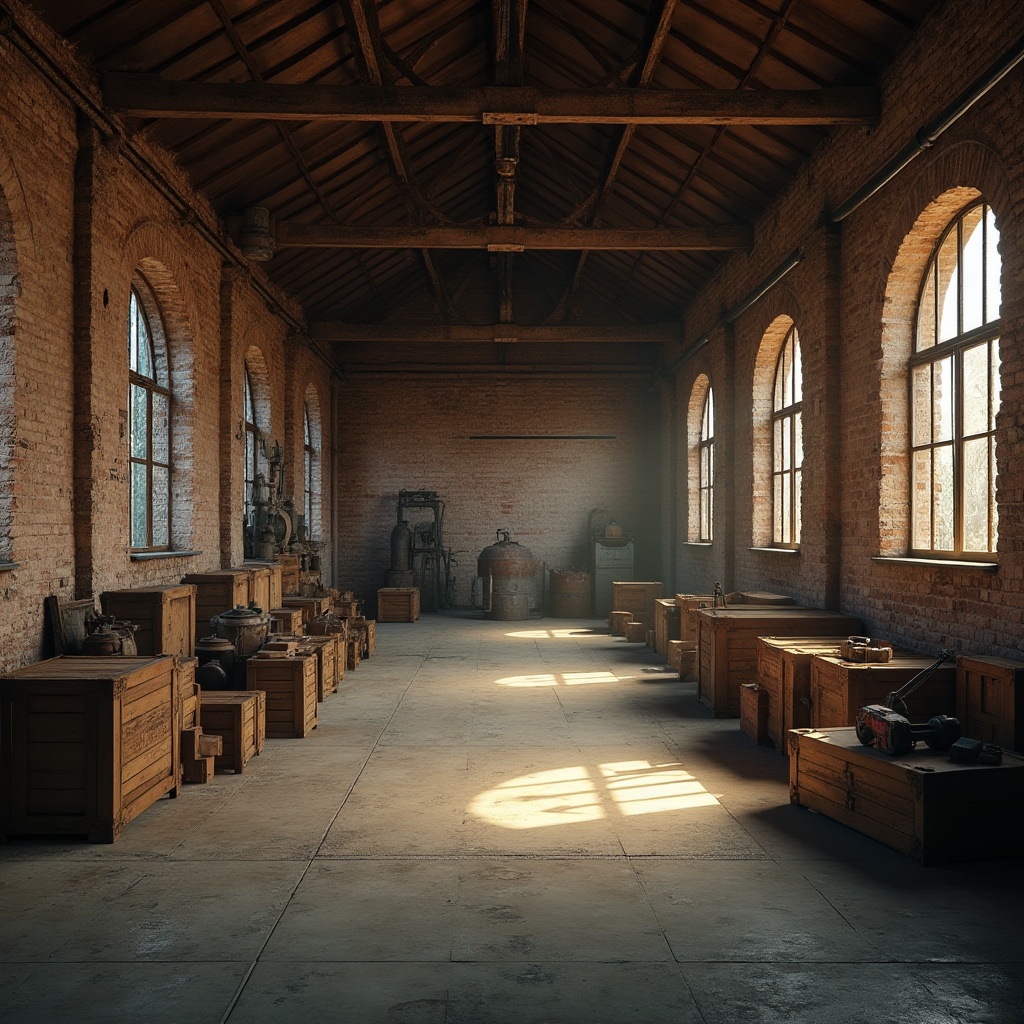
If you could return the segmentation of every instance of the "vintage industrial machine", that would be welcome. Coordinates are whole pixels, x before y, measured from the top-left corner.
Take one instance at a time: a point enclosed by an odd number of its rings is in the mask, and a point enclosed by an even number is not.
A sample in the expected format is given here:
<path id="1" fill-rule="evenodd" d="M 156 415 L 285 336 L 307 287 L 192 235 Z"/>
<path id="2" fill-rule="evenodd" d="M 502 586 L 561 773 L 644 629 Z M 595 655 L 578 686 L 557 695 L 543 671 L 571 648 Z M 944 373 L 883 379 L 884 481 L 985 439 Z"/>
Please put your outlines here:
<path id="1" fill-rule="evenodd" d="M 391 533 L 391 565 L 387 577 L 387 587 L 392 588 L 408 588 L 418 586 L 422 589 L 423 604 L 427 610 L 435 611 L 452 606 L 453 570 L 454 563 L 451 549 L 444 546 L 443 528 L 445 504 L 436 491 L 403 489 L 399 493 L 397 505 L 397 523 Z"/>
<path id="2" fill-rule="evenodd" d="M 498 529 L 496 533 L 496 542 L 483 549 L 478 557 L 478 576 L 474 583 L 474 603 L 483 609 L 486 617 L 499 620 L 524 620 L 529 618 L 531 609 L 535 604 L 538 563 L 529 549 L 510 539 L 510 531 Z"/>

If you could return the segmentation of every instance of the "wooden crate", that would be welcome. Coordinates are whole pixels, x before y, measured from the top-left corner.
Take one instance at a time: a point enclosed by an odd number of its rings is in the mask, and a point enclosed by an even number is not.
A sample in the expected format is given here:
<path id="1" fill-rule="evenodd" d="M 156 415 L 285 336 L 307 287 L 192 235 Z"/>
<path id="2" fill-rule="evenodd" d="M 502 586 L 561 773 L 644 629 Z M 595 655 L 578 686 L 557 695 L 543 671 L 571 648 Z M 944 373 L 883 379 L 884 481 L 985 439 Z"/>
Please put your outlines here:
<path id="1" fill-rule="evenodd" d="M 100 597 L 103 613 L 133 623 L 139 627 L 135 634 L 136 649 L 139 656 L 174 655 L 191 658 L 195 653 L 196 631 L 196 586 L 189 584 L 175 584 L 103 592 Z"/>
<path id="2" fill-rule="evenodd" d="M 655 649 L 658 653 L 667 658 L 669 640 L 681 640 L 680 631 L 680 610 L 674 598 L 668 599 L 660 598 L 655 601 L 654 617 Z"/>
<path id="3" fill-rule="evenodd" d="M 609 614 L 609 630 L 612 635 L 625 636 L 626 632 L 626 624 L 632 621 L 632 613 L 628 611 L 616 610 L 612 610 Z"/>
<path id="4" fill-rule="evenodd" d="M 739 687 L 743 682 L 757 682 L 758 637 L 762 636 L 847 635 L 858 632 L 860 620 L 843 614 L 796 607 L 753 607 L 745 610 L 705 608 L 698 611 L 698 698 L 711 709 L 715 717 L 739 717 Z"/>
<path id="5" fill-rule="evenodd" d="M 365 657 L 370 658 L 376 653 L 376 620 L 357 617 L 352 623 L 356 629 L 362 632 L 364 639 L 364 652 Z"/>
<path id="6" fill-rule="evenodd" d="M 648 628 L 647 624 L 641 621 L 630 621 L 625 624 L 625 637 L 628 643 L 638 643 L 645 642 L 647 636 Z"/>
<path id="7" fill-rule="evenodd" d="M 337 692 L 339 681 L 337 671 L 339 640 L 336 634 L 313 635 L 302 636 L 298 649 L 299 653 L 313 653 L 317 660 L 317 700 L 322 703 L 330 694 Z"/>
<path id="8" fill-rule="evenodd" d="M 177 796 L 181 785 L 179 668 L 174 657 L 57 657 L 0 676 L 0 813 L 0 838 L 18 835 L 82 835 L 95 842 L 115 842 L 127 824 L 163 795 Z"/>
<path id="9" fill-rule="evenodd" d="M 360 662 L 362 657 L 361 650 L 361 646 L 356 637 L 352 636 L 346 642 L 346 667 L 353 671 L 358 668 Z"/>
<path id="10" fill-rule="evenodd" d="M 308 623 L 326 613 L 330 607 L 332 599 L 328 596 L 292 596 L 283 597 L 283 607 L 301 610 L 303 623 Z"/>
<path id="11" fill-rule="evenodd" d="M 282 566 L 277 562 L 271 562 L 253 559 L 243 561 L 243 568 L 252 569 L 264 569 L 268 571 L 269 587 L 268 602 L 266 606 L 260 605 L 261 610 L 267 611 L 280 607 L 283 595 L 283 586 L 282 582 L 283 574 Z"/>
<path id="12" fill-rule="evenodd" d="M 874 838 L 924 864 L 1019 856 L 1024 854 L 1024 758 L 1005 752 L 1002 766 L 965 766 L 952 763 L 946 754 L 933 752 L 923 745 L 900 759 L 860 744 L 852 727 L 822 730 L 797 730 L 790 733 L 790 801 L 829 817 Z"/>
<path id="13" fill-rule="evenodd" d="M 662 597 L 663 586 L 661 582 L 643 582 L 639 581 L 617 582 L 612 581 L 611 586 L 611 606 L 613 610 L 627 611 L 631 613 L 633 621 L 643 622 L 653 627 L 655 612 L 655 601 Z"/>
<path id="14" fill-rule="evenodd" d="M 696 642 L 681 640 L 671 640 L 668 646 L 668 661 L 669 667 L 675 670 L 682 680 L 691 681 L 696 679 Z"/>
<path id="15" fill-rule="evenodd" d="M 963 735 L 995 744 L 1010 750 L 1024 750 L 1024 664 L 1006 659 L 958 655 L 956 663 L 957 683 L 957 716 L 960 720 Z"/>
<path id="16" fill-rule="evenodd" d="M 769 739 L 776 749 L 784 753 L 788 750 L 786 734 L 790 729 L 811 726 L 810 695 L 810 668 L 813 655 L 839 652 L 839 644 L 846 636 L 825 636 L 821 637 L 759 637 L 758 642 L 758 683 L 767 692 L 768 708 L 767 726 Z"/>
<path id="17" fill-rule="evenodd" d="M 202 694 L 201 709 L 204 733 L 222 736 L 223 744 L 222 753 L 214 758 L 216 768 L 242 773 L 247 762 L 262 751 L 266 729 L 266 696 L 264 691 L 207 691 Z"/>
<path id="18" fill-rule="evenodd" d="M 420 588 L 405 588 L 389 587 L 380 589 L 377 593 L 377 622 L 416 622 L 420 616 Z"/>
<path id="19" fill-rule="evenodd" d="M 198 658 L 193 658 L 178 659 L 179 726 L 182 730 L 200 726 L 199 705 L 200 687 L 195 681 L 195 676 L 198 665 Z"/>
<path id="20" fill-rule="evenodd" d="M 264 613 L 279 605 L 272 603 L 271 586 L 271 576 L 270 569 L 264 566 L 244 565 L 243 569 L 248 572 L 249 576 L 248 604 L 254 604 Z M 282 600 L 280 595 L 278 601 Z"/>
<path id="21" fill-rule="evenodd" d="M 354 618 L 358 616 L 358 602 L 353 600 L 335 600 L 332 606 L 332 614 L 338 617 L 348 619 Z M 378 614 L 378 621 L 382 621 L 380 619 Z"/>
<path id="22" fill-rule="evenodd" d="M 300 634 L 304 631 L 303 616 L 302 608 L 276 608 L 270 610 L 271 622 L 271 629 L 272 633 Z"/>
<path id="23" fill-rule="evenodd" d="M 314 654 L 283 658 L 251 658 L 246 662 L 247 688 L 251 690 L 263 690 L 266 694 L 266 735 L 270 738 L 305 738 L 317 725 L 317 660 Z"/>
<path id="24" fill-rule="evenodd" d="M 282 590 L 283 596 L 290 596 L 299 594 L 300 574 L 300 556 L 289 554 L 279 554 L 275 556 L 275 561 L 281 566 L 282 578 Z"/>
<path id="25" fill-rule="evenodd" d="M 249 577 L 247 569 L 230 569 L 203 573 L 194 573 L 184 576 L 182 582 L 196 585 L 196 626 L 195 635 L 197 640 L 213 635 L 215 630 L 211 623 L 212 618 L 239 605 L 248 605 L 249 596 Z"/>
<path id="26" fill-rule="evenodd" d="M 714 599 L 713 594 L 675 594 L 675 600 L 680 616 L 680 628 L 679 637 L 682 641 L 697 642 L 698 624 L 697 612 L 704 607 L 712 607 Z"/>
<path id="27" fill-rule="evenodd" d="M 816 729 L 853 726 L 859 709 L 868 704 L 883 703 L 888 693 L 897 689 L 924 669 L 933 664 L 935 659 L 896 651 L 888 663 L 865 664 L 845 661 L 837 655 L 815 654 L 811 662 L 811 727 Z M 907 699 L 910 720 L 922 722 L 937 714 L 956 715 L 956 670 L 954 664 L 946 664 L 937 669 L 928 680 Z"/>
<path id="28" fill-rule="evenodd" d="M 769 743 L 768 730 L 768 705 L 767 692 L 756 683 L 743 683 L 740 688 L 740 729 L 757 744 L 764 745 Z"/>

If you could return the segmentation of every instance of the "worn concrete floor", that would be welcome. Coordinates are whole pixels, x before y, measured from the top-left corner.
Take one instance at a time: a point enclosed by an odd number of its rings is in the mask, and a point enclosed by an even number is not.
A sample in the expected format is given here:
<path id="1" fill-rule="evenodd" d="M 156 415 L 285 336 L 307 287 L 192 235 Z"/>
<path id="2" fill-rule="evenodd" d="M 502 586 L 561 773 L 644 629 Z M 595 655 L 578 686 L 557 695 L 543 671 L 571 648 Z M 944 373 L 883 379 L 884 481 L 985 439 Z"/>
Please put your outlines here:
<path id="1" fill-rule="evenodd" d="M 746 1022 L 856 1024 L 1011 1024 L 1024 1020 L 1024 864 L 1018 859 L 927 869 L 823 817 L 789 805 L 785 757 L 752 744 L 733 721 L 713 721 L 693 693 L 644 648 L 607 635 L 600 623 L 545 619 L 513 624 L 428 614 L 416 624 L 380 624 L 377 651 L 320 708 L 320 726 L 308 740 L 272 740 L 241 776 L 227 774 L 151 806 L 112 846 L 19 840 L 0 847 L 0 1020 L 205 1024 L 303 1021 L 369 1024 L 742 1024 Z"/>

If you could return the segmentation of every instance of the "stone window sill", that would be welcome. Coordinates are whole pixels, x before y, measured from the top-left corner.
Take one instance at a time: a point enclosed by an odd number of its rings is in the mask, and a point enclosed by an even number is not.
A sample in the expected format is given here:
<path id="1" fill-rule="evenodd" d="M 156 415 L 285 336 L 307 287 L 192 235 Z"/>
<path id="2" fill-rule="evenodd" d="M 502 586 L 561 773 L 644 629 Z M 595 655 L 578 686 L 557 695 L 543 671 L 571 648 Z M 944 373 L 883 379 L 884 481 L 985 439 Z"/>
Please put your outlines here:
<path id="1" fill-rule="evenodd" d="M 195 557 L 202 554 L 202 551 L 189 550 L 185 551 L 131 552 L 129 558 L 133 561 L 146 561 L 173 558 Z"/>
<path id="2" fill-rule="evenodd" d="M 800 554 L 800 548 L 769 547 L 753 546 L 749 548 L 750 551 L 762 554 L 792 556 L 796 556 Z"/>
<path id="3" fill-rule="evenodd" d="M 713 546 L 713 542 L 701 541 L 687 541 L 683 542 L 683 546 L 697 548 L 708 549 Z"/>
<path id="4" fill-rule="evenodd" d="M 881 564 L 897 564 L 931 568 L 944 568 L 971 569 L 986 572 L 991 572 L 998 569 L 998 562 L 974 561 L 902 556 L 872 556 L 871 561 Z"/>

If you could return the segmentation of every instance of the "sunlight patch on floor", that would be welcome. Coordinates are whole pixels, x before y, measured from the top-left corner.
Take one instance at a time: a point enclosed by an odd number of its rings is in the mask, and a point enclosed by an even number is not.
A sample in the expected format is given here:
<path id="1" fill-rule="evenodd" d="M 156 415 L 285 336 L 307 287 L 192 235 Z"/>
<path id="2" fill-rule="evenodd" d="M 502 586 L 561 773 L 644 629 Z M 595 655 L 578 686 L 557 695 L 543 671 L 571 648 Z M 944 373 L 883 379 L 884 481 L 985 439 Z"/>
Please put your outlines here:
<path id="1" fill-rule="evenodd" d="M 528 639 L 556 639 L 571 638 L 575 639 L 590 638 L 608 639 L 608 633 L 587 628 L 574 628 L 568 627 L 565 628 L 519 630 L 504 634 L 508 637 Z"/>
<path id="2" fill-rule="evenodd" d="M 512 687 L 539 687 L 565 685 L 583 685 L 599 683 L 611 683 L 619 681 L 619 677 L 608 671 L 591 672 L 549 673 L 505 677 L 497 680 L 496 684 Z"/>

